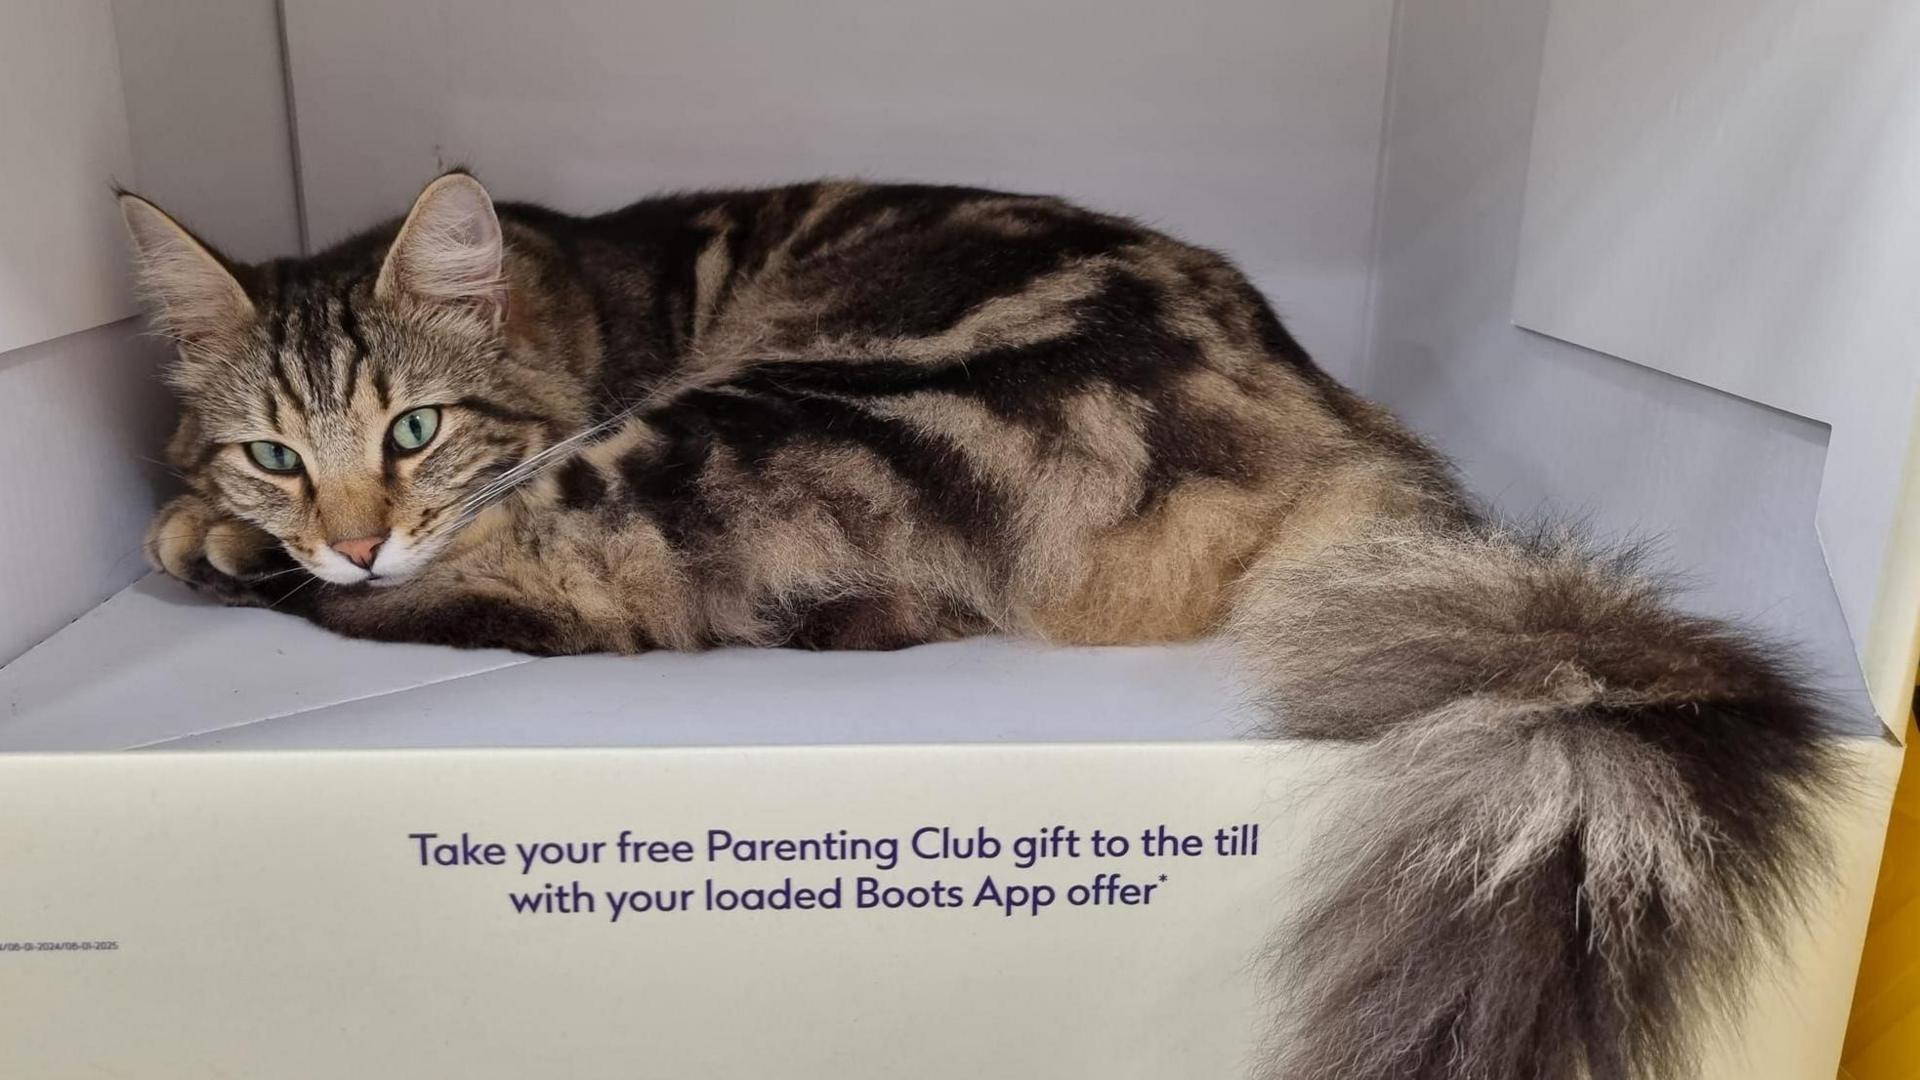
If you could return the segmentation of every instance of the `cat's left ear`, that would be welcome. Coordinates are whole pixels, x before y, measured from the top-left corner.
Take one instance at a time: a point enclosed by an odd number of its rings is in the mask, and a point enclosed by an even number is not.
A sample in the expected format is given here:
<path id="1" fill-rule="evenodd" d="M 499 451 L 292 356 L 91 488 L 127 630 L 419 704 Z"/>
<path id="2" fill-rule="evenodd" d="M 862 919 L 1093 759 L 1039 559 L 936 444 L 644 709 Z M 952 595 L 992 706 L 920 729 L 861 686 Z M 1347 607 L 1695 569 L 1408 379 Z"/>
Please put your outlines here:
<path id="1" fill-rule="evenodd" d="M 436 178 L 418 197 L 387 254 L 376 282 L 376 295 L 387 301 L 474 310 L 498 324 L 505 314 L 506 290 L 503 275 L 503 239 L 491 198 L 481 184 L 467 173 L 455 172 Z"/>
<path id="2" fill-rule="evenodd" d="M 154 324 L 160 331 L 186 344 L 218 340 L 241 331 L 252 319 L 256 311 L 246 292 L 222 258 L 157 206 L 134 194 L 122 191 L 117 198 L 135 251 L 135 270 L 140 289 L 152 306 Z"/>

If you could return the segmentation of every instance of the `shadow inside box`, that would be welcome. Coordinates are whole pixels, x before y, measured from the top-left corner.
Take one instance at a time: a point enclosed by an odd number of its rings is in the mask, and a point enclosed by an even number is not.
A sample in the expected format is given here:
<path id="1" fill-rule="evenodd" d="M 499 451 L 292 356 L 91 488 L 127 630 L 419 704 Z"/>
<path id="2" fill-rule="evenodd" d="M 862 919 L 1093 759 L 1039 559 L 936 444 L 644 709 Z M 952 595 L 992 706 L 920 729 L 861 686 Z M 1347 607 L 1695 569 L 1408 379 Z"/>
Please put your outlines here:
<path id="1" fill-rule="evenodd" d="M 1131 647 L 1066 647 L 1002 638 L 980 638 L 880 653 L 821 653 L 768 649 L 535 659 L 521 654 L 367 642 L 340 637 L 294 617 L 257 609 L 226 607 L 158 575 L 141 580 L 0 671 L 0 750 L 114 750 L 144 747 L 290 747 L 869 744 L 963 742 L 1177 742 L 1233 739 L 1254 733 L 1257 715 L 1223 648 L 1214 643 Z"/>
<path id="2" fill-rule="evenodd" d="M 1128 647 L 1063 647 L 999 638 L 979 638 L 879 653 L 732 648 L 696 653 L 555 657 L 349 701 L 274 720 L 166 744 L 177 749 L 537 747 L 708 747 L 981 744 L 1191 743 L 1233 741 L 1254 732 L 1256 714 L 1219 650 L 1207 644 Z"/>
<path id="3" fill-rule="evenodd" d="M 470 651 L 378 644 L 339 637 L 297 618 L 259 609 L 229 607 L 199 596 L 177 581 L 149 574 L 0 669 L 0 750 L 114 750 L 209 730 L 525 662 L 529 658 L 504 651 Z"/>

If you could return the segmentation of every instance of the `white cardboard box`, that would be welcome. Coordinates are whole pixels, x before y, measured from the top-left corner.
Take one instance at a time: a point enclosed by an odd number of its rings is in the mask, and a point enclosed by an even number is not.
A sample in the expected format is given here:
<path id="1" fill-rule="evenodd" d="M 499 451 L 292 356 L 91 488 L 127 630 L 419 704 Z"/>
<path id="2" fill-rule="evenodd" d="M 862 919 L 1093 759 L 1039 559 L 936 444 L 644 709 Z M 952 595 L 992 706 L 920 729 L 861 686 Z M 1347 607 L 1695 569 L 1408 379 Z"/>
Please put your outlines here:
<path id="1" fill-rule="evenodd" d="M 0 670 L 0 946 L 0 993 L 0 1076 L 302 1076 L 1205 1077 L 1242 1075 L 1271 1012 L 1262 948 L 1292 898 L 1331 752 L 1236 740 L 1252 722 L 1227 662 L 1208 649 L 1052 650 L 989 640 L 875 655 L 753 653 L 547 660 L 347 642 L 268 613 L 214 609 L 149 578 Z M 1722 476 L 1721 458 L 1770 446 L 1767 423 L 1701 423 L 1701 394 L 1515 331 L 1509 298 L 1537 93 L 1547 40 L 1547 4 L 1498 1 L 1245 5 L 1198 20 L 1164 5 L 1115 5 L 1095 27 L 1069 7 L 887 8 L 886 19 L 778 15 L 787 33 L 735 34 L 743 13 L 711 5 L 575 5 L 568 20 L 531 7 L 426 5 L 216 2 L 161 6 L 33 1 L 7 8 L 20 102 L 0 165 L 6 244 L 8 343 L 40 342 L 1 357 L 0 445 L 11 472 L 0 515 L 5 656 L 129 579 L 148 487 L 135 466 L 162 418 L 122 323 L 43 341 L 127 311 L 106 186 L 114 178 L 159 196 L 246 259 L 285 253 L 393 211 L 444 159 L 469 159 L 524 194 L 580 208 L 665 187 L 850 170 L 1066 191 L 1235 249 L 1329 364 L 1464 456 L 1481 489 L 1526 513 L 1538 487 L 1575 502 L 1641 484 L 1611 523 L 1642 513 L 1755 604 L 1806 613 L 1832 598 L 1792 593 L 1795 545 L 1754 543 L 1716 564 L 1721 514 L 1767 499 L 1756 470 Z M 422 868 L 410 846 L 419 831 L 513 841 L 846 829 L 891 836 L 942 824 L 1012 838 L 1058 827 L 1131 831 L 1162 825 L 1203 838 L 1228 825 L 1261 825 L 1258 855 L 1058 860 L 1024 871 L 968 861 L 962 877 L 1069 889 L 1105 872 L 1159 887 L 1151 902 L 1002 916 L 994 908 L 692 915 L 614 923 L 604 915 L 513 915 L 508 894 L 530 883 L 510 868 Z M 1873 309 L 1879 346 L 1840 350 L 1808 315 L 1868 296 L 1847 273 L 1777 293 L 1787 341 L 1818 342 L 1821 378 L 1862 408 L 1794 405 L 1833 435 L 1818 538 L 1845 556 L 1854 646 L 1868 663 L 1882 716 L 1901 716 L 1913 664 L 1920 521 L 1910 381 L 1857 375 L 1904 357 L 1905 277 L 1877 270 L 1895 296 Z M 1834 1075 L 1896 757 L 1887 745 L 1861 737 L 1862 794 L 1830 823 L 1840 855 L 1835 889 L 1714 1059 L 1709 1077 L 1796 1080 Z M 1882 0 L 1820 15 L 1769 4 L 1792 73 L 1829 28 L 1885 10 L 1872 37 L 1891 59 L 1910 27 Z M 598 889 L 754 884 L 762 866 L 589 866 L 566 876 Z M 1719 51 L 1732 32 L 1771 24 L 1727 3 L 1643 40 Z M 1795 269 L 1880 250 L 1761 220 L 1743 233 L 1812 241 L 1769 266 Z M 1743 518 L 1742 541 L 1805 524 L 1788 506 Z M 1566 453 L 1634 425 L 1636 455 Z M 1693 70 L 1670 64 L 1618 75 L 1685 90 Z M 1843 111 L 1882 132 L 1887 95 L 1869 93 Z M 1905 217 L 1855 213 L 1863 235 L 1892 236 Z M 50 73 L 86 72 L 96 95 L 62 94 Z M 881 872 L 904 884 L 949 872 L 930 863 Z M 792 875 L 863 876 L 847 864 L 795 864 Z M 1834 169 L 1898 192 L 1897 170 Z M 1871 201 L 1821 198 L 1806 223 Z M 46 323 L 49 296 L 93 304 Z M 706 77 L 726 57 L 748 92 Z M 980 65 L 1009 47 L 1045 62 Z M 1875 141 L 1891 161 L 1914 140 Z"/>
<path id="2" fill-rule="evenodd" d="M 0 671 L 0 923 L 0 1042 L 11 1076 L 270 1077 L 409 1076 L 1008 1077 L 1235 1077 L 1249 1074 L 1273 1011 L 1269 937 L 1296 894 L 1334 751 L 1235 738 L 1251 721 L 1229 663 L 1210 648 L 1056 649 L 988 640 L 878 654 L 747 653 L 546 659 L 348 642 L 281 615 L 206 606 L 174 583 L 150 577 Z M 1763 980 L 1745 1024 L 1719 1047 L 1711 1076 L 1790 1080 L 1833 1074 L 1898 755 L 1877 740 L 1849 739 L 1871 782 L 1834 825 L 1841 874 L 1782 974 Z M 712 838 L 817 838 L 840 831 L 906 844 L 899 857 L 742 861 Z M 707 890 L 773 889 L 840 889 L 838 908 L 710 911 Z M 622 836 L 687 844 L 666 862 L 620 860 Z M 1196 838 L 1200 854 L 1144 854 L 1142 832 Z M 515 909 L 576 887 L 592 897 L 572 913 Z M 1128 840 L 1127 854 L 1093 855 L 1093 830 Z M 463 833 L 477 865 L 437 864 Z M 576 844 L 555 866 L 539 862 L 539 843 Z M 634 911 L 631 894 L 687 911 Z M 982 830 L 1002 846 L 962 859 Z"/>

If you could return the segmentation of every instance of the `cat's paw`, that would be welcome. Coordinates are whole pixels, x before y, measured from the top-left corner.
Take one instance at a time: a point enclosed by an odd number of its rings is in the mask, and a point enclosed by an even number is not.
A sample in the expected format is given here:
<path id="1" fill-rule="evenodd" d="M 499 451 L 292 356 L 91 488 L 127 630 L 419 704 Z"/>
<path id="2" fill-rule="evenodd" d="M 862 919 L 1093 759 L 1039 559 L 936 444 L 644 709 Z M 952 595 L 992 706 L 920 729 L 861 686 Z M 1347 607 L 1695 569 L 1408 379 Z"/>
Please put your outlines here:
<path id="1" fill-rule="evenodd" d="M 268 604 L 272 600 L 267 583 L 274 580 L 293 586 L 300 575 L 282 572 L 297 569 L 274 538 L 251 524 L 218 513 L 197 495 L 180 495 L 160 509 L 149 528 L 144 548 L 152 567 L 231 604 Z"/>

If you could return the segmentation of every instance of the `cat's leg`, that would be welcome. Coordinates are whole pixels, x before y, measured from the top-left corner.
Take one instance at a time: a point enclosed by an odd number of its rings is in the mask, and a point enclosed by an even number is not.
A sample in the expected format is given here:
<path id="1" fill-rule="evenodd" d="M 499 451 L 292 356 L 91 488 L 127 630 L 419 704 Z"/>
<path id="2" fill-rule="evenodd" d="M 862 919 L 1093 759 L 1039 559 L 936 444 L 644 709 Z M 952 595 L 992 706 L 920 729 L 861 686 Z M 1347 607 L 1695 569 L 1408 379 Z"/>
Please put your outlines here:
<path id="1" fill-rule="evenodd" d="M 454 549 L 444 553 L 414 577 L 397 585 L 322 586 L 296 595 L 280 606 L 343 635 L 374 640 L 471 648 L 503 648 L 542 656 L 596 652 L 633 653 L 658 649 L 696 649 L 708 644 L 697 613 L 702 606 L 679 559 L 651 526 L 632 519 L 615 528 L 595 516 L 547 509 L 516 520 L 508 514 L 475 526 Z"/>
<path id="2" fill-rule="evenodd" d="M 592 515 L 547 511 L 517 522 L 506 515 L 474 526 L 467 537 L 409 581 L 391 586 L 326 584 L 306 572 L 270 534 L 215 510 L 191 493 L 172 500 L 155 516 L 144 545 L 153 567 L 227 604 L 264 607 L 305 618 L 343 635 L 385 641 L 471 648 L 502 648 L 542 655 L 700 648 L 708 643 L 690 575 L 652 525 L 631 518 L 616 529 Z"/>
<path id="3" fill-rule="evenodd" d="M 393 588 L 339 587 L 317 580 L 294 561 L 271 535 L 243 521 L 220 513 L 198 495 L 186 494 L 164 504 L 149 527 L 144 546 L 150 565 L 199 592 L 231 605 L 265 607 L 303 617 L 348 636 L 473 648 L 496 647 L 543 654 L 592 650 L 531 589 L 502 588 L 497 575 L 487 575 L 471 588 L 464 573 L 455 568 L 431 570 L 420 581 Z"/>
<path id="4" fill-rule="evenodd" d="M 579 613 L 547 598 L 492 588 L 434 587 L 422 582 L 389 588 L 320 586 L 310 598 L 289 601 L 298 613 L 328 629 L 347 636 L 379 641 L 470 648 L 497 648 L 544 656 L 604 651 L 635 652 L 644 646 L 627 637 L 611 634 L 581 618 Z"/>
<path id="5" fill-rule="evenodd" d="M 144 540 L 144 550 L 150 566 L 224 602 L 237 605 L 273 606 L 280 597 L 308 585 L 312 580 L 271 535 L 244 521 L 219 513 L 198 495 L 186 494 L 169 501 L 156 513 Z"/>

